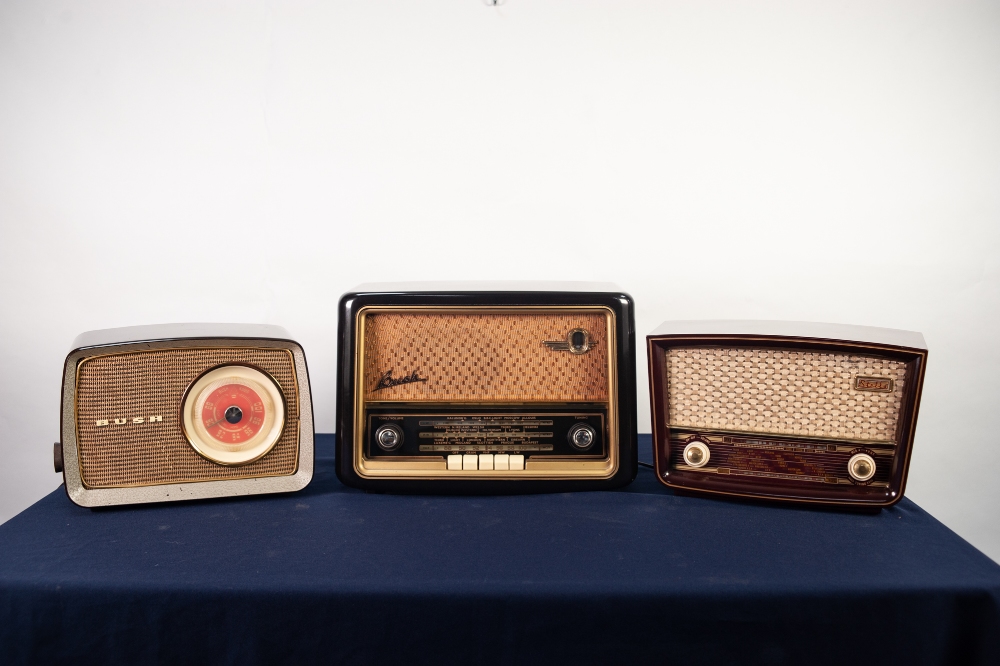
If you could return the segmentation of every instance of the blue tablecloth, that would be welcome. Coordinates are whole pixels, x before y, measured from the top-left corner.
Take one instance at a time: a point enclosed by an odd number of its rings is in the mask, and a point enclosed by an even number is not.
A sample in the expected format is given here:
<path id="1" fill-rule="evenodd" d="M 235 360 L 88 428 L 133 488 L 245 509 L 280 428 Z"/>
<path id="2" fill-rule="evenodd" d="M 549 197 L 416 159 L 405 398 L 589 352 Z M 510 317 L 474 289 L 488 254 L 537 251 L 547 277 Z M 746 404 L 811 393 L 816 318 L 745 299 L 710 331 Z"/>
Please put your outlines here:
<path id="1" fill-rule="evenodd" d="M 631 486 L 620 491 L 522 496 L 453 497 L 368 494 L 341 486 L 333 471 L 333 437 L 318 436 L 317 473 L 311 486 L 299 494 L 90 511 L 72 505 L 61 488 L 0 527 L 0 661 L 4 663 L 380 663 L 620 663 L 648 658 L 658 663 L 830 664 L 1000 663 L 1000 567 L 910 501 L 870 515 L 676 496 L 658 484 L 645 467 Z M 649 460 L 649 436 L 640 438 L 640 450 Z"/>

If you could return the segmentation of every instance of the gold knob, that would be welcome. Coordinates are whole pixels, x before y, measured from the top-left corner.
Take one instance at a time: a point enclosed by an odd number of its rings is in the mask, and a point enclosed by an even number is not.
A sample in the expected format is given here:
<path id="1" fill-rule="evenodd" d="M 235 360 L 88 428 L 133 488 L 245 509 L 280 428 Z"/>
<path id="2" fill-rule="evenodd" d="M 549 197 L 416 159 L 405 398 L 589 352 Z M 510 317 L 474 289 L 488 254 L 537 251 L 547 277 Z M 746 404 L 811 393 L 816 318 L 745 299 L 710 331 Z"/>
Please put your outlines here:
<path id="1" fill-rule="evenodd" d="M 703 441 L 695 440 L 688 443 L 685 447 L 683 453 L 683 458 L 686 464 L 692 467 L 701 467 L 707 464 L 710 458 L 710 451 L 707 445 Z"/>
<path id="2" fill-rule="evenodd" d="M 870 455 L 863 453 L 857 453 L 850 458 L 848 462 L 848 472 L 852 479 L 861 482 L 869 481 L 874 476 L 876 469 L 875 461 Z"/>

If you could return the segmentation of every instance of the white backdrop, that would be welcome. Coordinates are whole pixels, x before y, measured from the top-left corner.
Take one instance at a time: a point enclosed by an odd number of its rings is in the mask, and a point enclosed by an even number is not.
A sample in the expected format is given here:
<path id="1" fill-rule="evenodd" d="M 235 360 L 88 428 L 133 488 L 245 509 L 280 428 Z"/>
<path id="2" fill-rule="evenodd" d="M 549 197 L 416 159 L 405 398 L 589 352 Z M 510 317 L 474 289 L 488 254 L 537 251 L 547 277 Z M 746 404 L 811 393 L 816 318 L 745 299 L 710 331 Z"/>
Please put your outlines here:
<path id="1" fill-rule="evenodd" d="M 75 334 L 88 329 L 176 321 L 262 322 L 285 325 L 307 349 L 320 433 L 334 430 L 336 300 L 355 283 L 374 280 L 574 279 L 615 281 L 636 298 L 640 337 L 667 318 L 766 318 L 865 324 L 923 331 L 931 352 L 907 495 L 1000 561 L 1000 448 L 994 427 L 1000 380 L 1000 4 L 947 2 L 769 2 L 508 0 L 497 9 L 477 0 L 334 2 L 111 2 L 7 0 L 0 8 L 0 520 L 5 520 L 60 484 L 51 467 L 51 443 L 58 438 L 61 365 Z M 644 357 L 639 355 L 640 431 L 649 432 Z"/>

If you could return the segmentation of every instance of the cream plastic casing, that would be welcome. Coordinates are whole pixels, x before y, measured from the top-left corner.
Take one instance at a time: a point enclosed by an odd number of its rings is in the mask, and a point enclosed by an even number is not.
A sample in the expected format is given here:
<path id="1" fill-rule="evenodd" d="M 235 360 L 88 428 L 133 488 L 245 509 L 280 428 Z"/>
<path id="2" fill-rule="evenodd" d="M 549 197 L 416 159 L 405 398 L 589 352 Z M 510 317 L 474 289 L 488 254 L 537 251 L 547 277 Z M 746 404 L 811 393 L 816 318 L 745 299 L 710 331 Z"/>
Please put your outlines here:
<path id="1" fill-rule="evenodd" d="M 64 481 L 68 497 L 79 506 L 94 507 L 289 492 L 304 489 L 312 479 L 314 467 L 314 426 L 308 372 L 304 351 L 282 327 L 267 325 L 183 323 L 132 327 L 85 332 L 76 338 L 64 366 L 61 406 L 61 444 Z M 76 436 L 76 370 L 80 360 L 99 354 L 111 354 L 167 348 L 195 348 L 200 347 L 256 347 L 288 350 L 292 355 L 298 392 L 299 416 L 298 467 L 293 475 L 206 481 L 114 488 L 86 488 L 81 477 Z"/>

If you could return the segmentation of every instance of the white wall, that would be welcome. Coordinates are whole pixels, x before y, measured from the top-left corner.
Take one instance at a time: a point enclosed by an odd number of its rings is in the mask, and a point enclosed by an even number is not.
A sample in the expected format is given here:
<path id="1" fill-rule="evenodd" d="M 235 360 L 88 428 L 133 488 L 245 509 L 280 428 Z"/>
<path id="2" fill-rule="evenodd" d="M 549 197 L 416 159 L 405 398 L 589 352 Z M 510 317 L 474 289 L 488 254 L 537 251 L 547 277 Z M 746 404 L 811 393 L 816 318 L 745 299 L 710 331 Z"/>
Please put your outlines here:
<path id="1" fill-rule="evenodd" d="M 590 279 L 615 281 L 635 296 L 641 335 L 666 318 L 769 318 L 842 322 L 922 330 L 932 350 L 907 495 L 1000 561 L 1000 448 L 994 426 L 1000 392 L 1000 10 L 998 3 L 920 2 L 660 2 L 508 0 L 497 9 L 476 0 L 337 2 L 77 2 L 10 0 L 0 5 L 0 520 L 9 518 L 60 483 L 51 469 L 51 442 L 58 438 L 60 368 L 73 336 L 88 329 L 172 321 L 245 321 L 283 324 L 299 337 L 309 357 L 320 432 L 334 429 L 335 306 L 338 295 L 358 282 L 382 279 Z M 644 359 L 640 358 L 640 430 L 649 431 Z"/>

